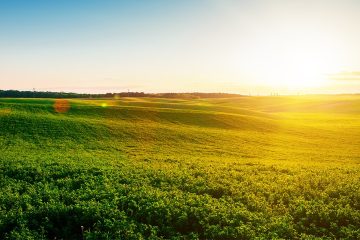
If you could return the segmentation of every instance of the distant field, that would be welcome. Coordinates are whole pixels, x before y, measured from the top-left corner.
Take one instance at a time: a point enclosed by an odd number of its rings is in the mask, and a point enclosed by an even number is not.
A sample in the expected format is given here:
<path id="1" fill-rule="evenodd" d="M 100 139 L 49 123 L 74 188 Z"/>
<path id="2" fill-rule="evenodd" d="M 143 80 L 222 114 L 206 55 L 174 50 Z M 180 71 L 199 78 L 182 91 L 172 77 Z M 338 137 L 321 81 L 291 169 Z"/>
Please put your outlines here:
<path id="1" fill-rule="evenodd" d="M 51 99 L 0 99 L 0 239 L 226 239 L 360 239 L 360 95 L 336 95 L 338 96 L 249 97 L 188 100 L 147 98 L 122 98 L 118 100 L 71 100 L 56 102 Z"/>

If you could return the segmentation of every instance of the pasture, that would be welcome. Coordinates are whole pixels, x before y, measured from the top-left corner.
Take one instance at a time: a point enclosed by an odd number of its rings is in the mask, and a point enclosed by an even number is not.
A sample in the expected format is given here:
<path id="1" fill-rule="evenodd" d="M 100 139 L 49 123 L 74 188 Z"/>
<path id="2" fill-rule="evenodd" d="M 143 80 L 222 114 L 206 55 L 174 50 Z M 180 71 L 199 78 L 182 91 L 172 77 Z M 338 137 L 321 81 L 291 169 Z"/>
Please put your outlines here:
<path id="1" fill-rule="evenodd" d="M 324 95 L 312 96 L 241 97 L 235 98 L 189 99 L 132 98 L 108 99 L 73 99 L 57 101 L 53 99 L 0 99 L 0 239 L 342 239 L 360 239 L 360 95 Z"/>

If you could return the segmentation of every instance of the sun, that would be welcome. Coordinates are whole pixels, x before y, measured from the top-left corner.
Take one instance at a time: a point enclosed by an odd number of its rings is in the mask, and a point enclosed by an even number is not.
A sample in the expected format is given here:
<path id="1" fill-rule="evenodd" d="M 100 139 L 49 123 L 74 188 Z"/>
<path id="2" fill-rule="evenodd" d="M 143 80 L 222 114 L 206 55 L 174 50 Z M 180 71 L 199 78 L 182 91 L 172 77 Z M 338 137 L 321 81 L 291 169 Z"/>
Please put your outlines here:
<path id="1" fill-rule="evenodd" d="M 275 56 L 262 68 L 263 74 L 262 78 L 265 82 L 275 87 L 280 86 L 291 88 L 301 88 L 316 87 L 320 86 L 326 82 L 326 74 L 330 72 L 335 68 L 331 60 L 326 57 L 326 52 L 317 52 L 307 51 L 303 48 L 296 48 L 292 49 L 288 49 L 277 56 Z"/>
<path id="2" fill-rule="evenodd" d="M 254 55 L 254 70 L 255 74 L 261 83 L 272 88 L 285 88 L 291 90 L 302 90 L 314 88 L 319 88 L 327 83 L 327 75 L 331 73 L 339 71 L 340 67 L 339 62 L 339 55 L 333 38 L 319 32 L 313 33 L 309 31 L 303 31 L 303 32 L 275 34 L 261 40 L 256 43 L 253 47 L 257 49 Z"/>

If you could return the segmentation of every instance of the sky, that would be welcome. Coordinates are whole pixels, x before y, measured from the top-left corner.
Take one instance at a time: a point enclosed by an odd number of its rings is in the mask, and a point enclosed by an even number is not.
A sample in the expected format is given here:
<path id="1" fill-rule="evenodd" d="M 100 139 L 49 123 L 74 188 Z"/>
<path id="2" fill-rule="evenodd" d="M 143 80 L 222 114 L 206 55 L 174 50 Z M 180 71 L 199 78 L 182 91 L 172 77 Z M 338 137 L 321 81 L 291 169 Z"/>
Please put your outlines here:
<path id="1" fill-rule="evenodd" d="M 360 93 L 360 0 L 304 0 L 300 1 L 262 0 L 111 0 L 0 0 L 0 89 L 85 92 L 94 93 L 132 91 L 157 92 L 222 92 L 265 95 L 273 93 L 286 94 L 321 93 Z"/>

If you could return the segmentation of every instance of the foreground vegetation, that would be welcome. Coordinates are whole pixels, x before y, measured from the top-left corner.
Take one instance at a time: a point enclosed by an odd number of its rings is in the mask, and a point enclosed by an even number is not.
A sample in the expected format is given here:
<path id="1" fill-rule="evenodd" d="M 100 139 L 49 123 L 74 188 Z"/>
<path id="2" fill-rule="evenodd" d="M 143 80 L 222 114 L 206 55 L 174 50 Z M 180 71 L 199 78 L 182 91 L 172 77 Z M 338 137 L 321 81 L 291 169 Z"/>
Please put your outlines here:
<path id="1" fill-rule="evenodd" d="M 122 98 L 118 100 L 72 100 L 59 102 L 49 99 L 0 99 L 0 239 L 228 239 L 360 239 L 360 96 L 340 96 L 250 97 L 187 100 L 147 98 Z"/>

